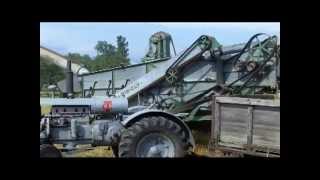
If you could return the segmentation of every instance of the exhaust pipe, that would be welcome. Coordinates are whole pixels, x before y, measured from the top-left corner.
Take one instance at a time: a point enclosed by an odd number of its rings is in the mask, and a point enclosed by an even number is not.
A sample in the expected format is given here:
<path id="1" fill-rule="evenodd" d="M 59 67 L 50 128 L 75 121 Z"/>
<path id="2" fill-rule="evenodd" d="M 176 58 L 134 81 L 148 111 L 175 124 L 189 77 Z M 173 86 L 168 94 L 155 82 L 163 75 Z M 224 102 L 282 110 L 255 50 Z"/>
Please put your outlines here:
<path id="1" fill-rule="evenodd" d="M 73 73 L 71 67 L 72 63 L 70 59 L 67 61 L 66 76 L 66 90 L 67 98 L 72 98 L 74 97 L 74 93 L 73 78 Z"/>

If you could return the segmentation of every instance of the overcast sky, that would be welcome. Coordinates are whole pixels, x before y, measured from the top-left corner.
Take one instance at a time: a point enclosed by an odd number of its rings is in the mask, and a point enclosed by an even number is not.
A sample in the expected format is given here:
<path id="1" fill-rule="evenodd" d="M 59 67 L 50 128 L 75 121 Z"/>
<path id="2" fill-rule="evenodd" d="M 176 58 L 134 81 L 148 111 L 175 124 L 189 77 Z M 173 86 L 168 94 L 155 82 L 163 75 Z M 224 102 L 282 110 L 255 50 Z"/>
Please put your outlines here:
<path id="1" fill-rule="evenodd" d="M 220 44 L 227 45 L 245 42 L 254 34 L 263 32 L 272 35 L 276 35 L 280 36 L 280 23 L 40 23 L 40 44 L 46 47 L 62 54 L 66 54 L 69 52 L 84 54 L 88 54 L 92 57 L 96 55 L 94 47 L 98 41 L 106 41 L 115 45 L 116 45 L 116 36 L 121 35 L 127 38 L 129 45 L 129 56 L 133 63 L 137 63 L 146 54 L 148 47 L 148 39 L 154 32 L 163 31 L 171 34 L 177 53 L 178 53 L 192 44 L 199 36 L 204 35 L 214 36 Z"/>

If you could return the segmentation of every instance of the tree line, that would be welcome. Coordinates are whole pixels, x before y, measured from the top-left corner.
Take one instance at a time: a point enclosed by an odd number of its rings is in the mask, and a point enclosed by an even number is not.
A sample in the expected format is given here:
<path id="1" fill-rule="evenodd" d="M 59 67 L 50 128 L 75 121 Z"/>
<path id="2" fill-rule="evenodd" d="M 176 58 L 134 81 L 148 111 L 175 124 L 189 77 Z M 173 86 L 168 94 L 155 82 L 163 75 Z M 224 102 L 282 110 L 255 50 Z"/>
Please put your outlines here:
<path id="1" fill-rule="evenodd" d="M 93 58 L 86 54 L 82 55 L 79 53 L 68 53 L 65 57 L 75 63 L 82 65 L 90 71 L 92 72 L 104 69 L 114 68 L 114 67 L 130 65 L 129 53 L 128 42 L 124 36 L 120 35 L 116 37 L 116 46 L 106 41 L 98 41 L 94 48 L 98 54 Z M 58 66 L 47 61 L 42 57 L 40 57 L 40 90 L 45 86 L 50 84 L 54 84 L 61 80 L 65 79 L 64 70 L 59 67 Z"/>

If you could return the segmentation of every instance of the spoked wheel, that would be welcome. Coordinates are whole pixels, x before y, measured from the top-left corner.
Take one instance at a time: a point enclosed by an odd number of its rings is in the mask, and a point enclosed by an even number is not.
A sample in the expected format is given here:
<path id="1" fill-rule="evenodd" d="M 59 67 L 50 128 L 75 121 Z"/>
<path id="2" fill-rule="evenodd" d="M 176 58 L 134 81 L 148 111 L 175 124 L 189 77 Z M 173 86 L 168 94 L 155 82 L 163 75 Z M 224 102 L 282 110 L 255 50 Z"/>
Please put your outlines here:
<path id="1" fill-rule="evenodd" d="M 276 47 L 277 41 L 276 37 L 272 37 L 266 34 L 260 34 L 262 35 L 255 36 L 255 37 L 250 44 L 250 45 L 247 49 L 248 54 L 247 59 L 249 61 L 261 61 L 267 59 L 271 56 L 272 56 L 272 49 L 274 49 Z M 262 36 L 262 39 L 258 38 Z"/>
<path id="2" fill-rule="evenodd" d="M 55 147 L 53 145 L 49 144 L 43 144 L 41 145 L 40 146 L 40 158 L 61 158 L 62 156 L 61 152 Z"/>
<path id="3" fill-rule="evenodd" d="M 188 146 L 186 134 L 180 126 L 174 122 L 170 120 L 163 117 L 147 117 L 149 118 L 144 118 L 130 126 L 130 127 L 123 132 L 120 142 L 119 147 L 119 157 L 160 157 L 164 158 L 183 157 L 187 156 L 188 150 Z"/>
<path id="4" fill-rule="evenodd" d="M 173 84 L 176 82 L 177 82 L 178 78 L 178 70 L 174 68 L 173 69 L 169 69 L 165 77 L 167 82 L 172 85 Z"/>

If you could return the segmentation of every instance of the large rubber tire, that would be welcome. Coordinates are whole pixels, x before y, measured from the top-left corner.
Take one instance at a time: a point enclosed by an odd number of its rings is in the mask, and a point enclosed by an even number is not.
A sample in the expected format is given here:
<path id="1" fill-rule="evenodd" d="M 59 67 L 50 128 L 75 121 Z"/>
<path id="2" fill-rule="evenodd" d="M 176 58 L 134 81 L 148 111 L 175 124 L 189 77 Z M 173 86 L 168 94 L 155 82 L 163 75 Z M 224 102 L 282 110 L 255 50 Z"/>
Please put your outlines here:
<path id="1" fill-rule="evenodd" d="M 43 144 L 41 145 L 40 146 L 40 158 L 61 158 L 62 156 L 61 152 L 55 147 L 53 145 L 47 144 Z"/>
<path id="2" fill-rule="evenodd" d="M 188 153 L 188 141 L 185 133 L 183 129 L 176 123 L 171 120 L 158 116 L 152 117 L 147 117 L 140 120 L 131 125 L 131 126 L 123 131 L 119 145 L 119 157 L 139 157 L 136 151 L 139 140 L 147 135 L 154 133 L 160 134 L 165 136 L 170 139 L 174 147 L 174 153 L 173 157 L 185 157 Z"/>
<path id="3" fill-rule="evenodd" d="M 115 146 L 111 146 L 111 147 L 114 157 L 119 157 L 119 150 L 118 145 L 113 145 Z"/>

